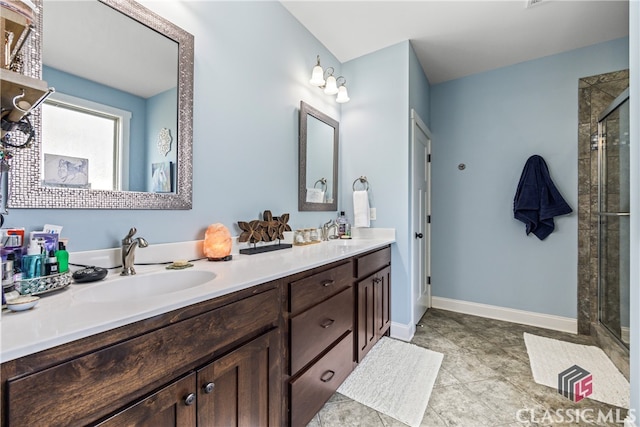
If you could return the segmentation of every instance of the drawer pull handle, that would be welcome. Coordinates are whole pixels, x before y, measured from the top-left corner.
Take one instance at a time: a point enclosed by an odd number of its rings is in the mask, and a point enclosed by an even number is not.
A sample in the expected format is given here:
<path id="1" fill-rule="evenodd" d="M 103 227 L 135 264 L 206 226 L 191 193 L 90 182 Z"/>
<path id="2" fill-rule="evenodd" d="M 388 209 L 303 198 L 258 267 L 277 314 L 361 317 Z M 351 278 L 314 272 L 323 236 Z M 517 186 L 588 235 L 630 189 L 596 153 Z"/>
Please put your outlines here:
<path id="1" fill-rule="evenodd" d="M 328 287 L 334 284 L 334 280 L 326 280 L 321 283 L 323 287 Z"/>
<path id="2" fill-rule="evenodd" d="M 327 370 L 320 378 L 322 382 L 328 382 L 334 377 L 335 373 L 335 372 L 331 370 Z"/>
<path id="3" fill-rule="evenodd" d="M 203 386 L 203 390 L 205 394 L 209 394 L 212 392 L 213 392 L 215 386 L 213 382 L 209 382 Z"/>
<path id="4" fill-rule="evenodd" d="M 328 319 L 319 325 L 323 328 L 326 329 L 330 327 L 331 325 L 335 323 L 335 320 L 333 319 Z"/>
<path id="5" fill-rule="evenodd" d="M 184 404 L 187 406 L 189 406 L 195 403 L 196 399 L 196 397 L 195 393 L 189 393 L 184 399 Z"/>

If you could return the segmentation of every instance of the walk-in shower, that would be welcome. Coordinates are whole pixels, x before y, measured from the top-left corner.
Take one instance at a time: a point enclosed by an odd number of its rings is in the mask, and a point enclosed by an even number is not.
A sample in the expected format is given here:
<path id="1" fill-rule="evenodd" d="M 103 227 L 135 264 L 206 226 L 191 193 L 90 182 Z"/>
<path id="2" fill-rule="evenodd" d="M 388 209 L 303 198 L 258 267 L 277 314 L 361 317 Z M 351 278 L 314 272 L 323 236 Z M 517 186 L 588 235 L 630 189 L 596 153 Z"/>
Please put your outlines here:
<path id="1" fill-rule="evenodd" d="M 629 348 L 629 334 L 630 248 L 630 229 L 629 132 L 629 90 L 627 89 L 614 100 L 599 116 L 597 138 L 598 160 L 598 205 L 597 218 L 598 236 L 597 241 L 598 273 L 598 321 L 622 344 Z"/>

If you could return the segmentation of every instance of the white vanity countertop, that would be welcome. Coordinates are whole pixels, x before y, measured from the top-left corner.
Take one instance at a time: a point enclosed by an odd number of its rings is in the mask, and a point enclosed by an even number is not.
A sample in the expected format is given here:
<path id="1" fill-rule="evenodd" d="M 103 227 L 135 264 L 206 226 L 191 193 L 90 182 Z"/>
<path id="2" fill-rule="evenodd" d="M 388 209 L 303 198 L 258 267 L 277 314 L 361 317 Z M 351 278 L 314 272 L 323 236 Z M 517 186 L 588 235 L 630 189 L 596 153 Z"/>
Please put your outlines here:
<path id="1" fill-rule="evenodd" d="M 92 302 L 80 301 L 78 295 L 82 292 L 86 293 L 91 286 L 105 286 L 115 281 L 125 281 L 131 278 L 119 276 L 119 270 L 112 270 L 103 281 L 85 284 L 72 284 L 65 289 L 41 297 L 38 303 L 33 309 L 21 312 L 1 311 L 0 361 L 4 362 L 161 314 L 320 266 L 388 245 L 395 242 L 394 232 L 378 234 L 375 238 L 357 239 L 343 241 L 337 240 L 254 255 L 233 255 L 233 260 L 226 262 L 195 261 L 193 267 L 183 270 L 166 270 L 164 266 L 136 266 L 137 277 L 159 272 L 166 274 L 175 274 L 178 281 L 182 271 L 206 270 L 215 273 L 214 279 L 202 285 L 156 296 L 118 301 Z M 178 256 L 173 259 L 187 258 Z"/>

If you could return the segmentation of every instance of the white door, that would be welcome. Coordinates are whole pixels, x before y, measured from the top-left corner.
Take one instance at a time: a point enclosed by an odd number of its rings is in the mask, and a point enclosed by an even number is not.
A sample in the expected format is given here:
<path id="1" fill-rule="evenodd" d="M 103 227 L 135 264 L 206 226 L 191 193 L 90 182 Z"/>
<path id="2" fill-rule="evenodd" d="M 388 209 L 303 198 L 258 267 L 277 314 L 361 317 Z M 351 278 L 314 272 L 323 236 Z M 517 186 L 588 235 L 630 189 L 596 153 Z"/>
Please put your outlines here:
<path id="1" fill-rule="evenodd" d="M 429 130 L 414 110 L 412 110 L 412 149 L 411 153 L 412 171 L 412 213 L 412 222 L 411 238 L 413 242 L 412 247 L 412 321 L 415 326 L 430 306 L 430 216 L 431 212 L 430 199 L 430 163 L 431 139 Z"/>

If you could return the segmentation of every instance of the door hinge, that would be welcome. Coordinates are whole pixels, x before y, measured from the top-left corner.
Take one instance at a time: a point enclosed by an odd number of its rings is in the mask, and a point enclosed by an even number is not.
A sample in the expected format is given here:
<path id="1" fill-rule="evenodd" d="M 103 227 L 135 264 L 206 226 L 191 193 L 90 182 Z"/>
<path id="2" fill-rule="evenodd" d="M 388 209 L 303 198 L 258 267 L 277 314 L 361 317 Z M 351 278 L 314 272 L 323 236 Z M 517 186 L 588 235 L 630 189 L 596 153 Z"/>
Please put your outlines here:
<path id="1" fill-rule="evenodd" d="M 431 215 L 427 215 L 427 224 L 431 224 Z"/>
<path id="2" fill-rule="evenodd" d="M 427 279 L 427 284 L 430 285 L 431 283 L 431 276 L 428 276 Z"/>
<path id="3" fill-rule="evenodd" d="M 431 154 L 428 154 L 427 157 L 427 163 L 430 163 L 431 161 Z"/>

